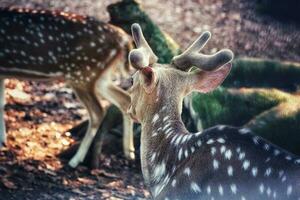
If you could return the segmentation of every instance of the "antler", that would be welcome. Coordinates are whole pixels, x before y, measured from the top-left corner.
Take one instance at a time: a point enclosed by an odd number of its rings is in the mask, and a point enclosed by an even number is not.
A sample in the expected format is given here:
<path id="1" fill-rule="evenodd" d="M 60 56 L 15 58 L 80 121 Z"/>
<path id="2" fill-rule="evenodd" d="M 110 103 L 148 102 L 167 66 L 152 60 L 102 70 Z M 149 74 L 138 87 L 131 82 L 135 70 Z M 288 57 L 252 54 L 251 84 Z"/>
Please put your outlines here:
<path id="1" fill-rule="evenodd" d="M 220 51 L 212 55 L 206 55 L 199 53 L 198 53 L 205 45 L 210 38 L 211 36 L 210 32 L 206 31 L 185 51 L 180 55 L 176 56 L 172 59 L 172 64 L 177 68 L 181 70 L 186 71 L 190 69 L 191 67 L 195 66 L 200 69 L 206 71 L 212 71 L 217 69 L 229 62 L 233 59 L 233 54 L 231 50 L 227 49 L 220 50 Z"/>
<path id="2" fill-rule="evenodd" d="M 145 39 L 142 32 L 141 28 L 139 24 L 136 23 L 132 25 L 131 28 L 133 39 L 136 45 L 137 49 L 133 49 L 129 54 L 129 60 L 132 66 L 137 69 L 140 69 L 150 65 L 156 62 L 157 62 L 158 59 L 156 55 L 155 55 Z"/>

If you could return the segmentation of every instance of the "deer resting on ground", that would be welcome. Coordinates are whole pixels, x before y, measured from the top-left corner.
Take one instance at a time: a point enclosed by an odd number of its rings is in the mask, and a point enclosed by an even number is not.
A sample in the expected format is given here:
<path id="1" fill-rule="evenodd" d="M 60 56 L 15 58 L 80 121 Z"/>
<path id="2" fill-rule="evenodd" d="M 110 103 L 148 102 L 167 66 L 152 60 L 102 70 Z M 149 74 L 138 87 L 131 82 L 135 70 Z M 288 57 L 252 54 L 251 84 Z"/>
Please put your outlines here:
<path id="1" fill-rule="evenodd" d="M 205 32 L 182 54 L 174 57 L 171 64 L 165 65 L 157 63 L 157 58 L 147 43 L 138 24 L 133 24 L 132 33 L 137 49 L 132 50 L 129 55 L 130 63 L 138 70 L 133 77 L 133 85 L 130 90 L 131 102 L 129 113 L 142 124 L 141 147 L 141 160 L 143 176 L 153 198 L 160 200 L 209 200 L 257 200 L 261 199 L 300 200 L 300 159 L 254 134 L 249 129 L 219 125 L 197 133 L 188 132 L 181 120 L 182 101 L 184 97 L 193 91 L 208 93 L 221 84 L 230 71 L 233 54 L 230 50 L 222 50 L 213 55 L 206 55 L 199 53 L 210 37 L 210 32 Z M 190 72 L 191 67 L 199 68 Z"/>
<path id="2" fill-rule="evenodd" d="M 126 112 L 128 106 L 130 102 L 130 98 L 128 94 L 120 88 L 113 85 L 112 77 L 115 72 L 124 69 L 129 66 L 127 60 L 131 44 L 130 38 L 120 29 L 114 26 L 99 21 L 93 18 L 74 14 L 56 11 L 34 10 L 15 8 L 0 8 L 0 87 L 0 145 L 6 142 L 6 133 L 3 115 L 4 115 L 4 85 L 3 80 L 6 78 L 13 78 L 48 81 L 60 79 L 65 81 L 73 90 L 88 110 L 89 118 L 90 119 L 88 129 L 75 156 L 70 160 L 69 165 L 75 167 L 84 159 L 86 154 L 99 127 L 105 114 L 105 110 L 101 104 L 99 99 L 104 98 L 114 104 L 123 111 L 124 131 L 124 136 L 123 140 L 125 156 L 132 159 L 134 158 L 133 134 L 133 123 L 130 117 Z"/>

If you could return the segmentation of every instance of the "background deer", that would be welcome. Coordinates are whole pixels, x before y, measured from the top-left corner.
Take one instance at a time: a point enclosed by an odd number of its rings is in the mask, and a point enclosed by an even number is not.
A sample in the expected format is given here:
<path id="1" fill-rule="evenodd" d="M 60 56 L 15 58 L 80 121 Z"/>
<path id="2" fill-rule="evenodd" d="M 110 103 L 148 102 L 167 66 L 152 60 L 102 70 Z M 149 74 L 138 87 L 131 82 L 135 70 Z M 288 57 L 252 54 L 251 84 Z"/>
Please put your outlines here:
<path id="1" fill-rule="evenodd" d="M 48 81 L 62 79 L 71 87 L 88 110 L 90 121 L 88 129 L 75 156 L 70 160 L 69 165 L 75 168 L 84 158 L 105 114 L 105 110 L 99 101 L 102 97 L 113 103 L 123 111 L 127 108 L 130 102 L 130 97 L 126 92 L 113 85 L 112 80 L 113 73 L 118 70 L 128 67 L 127 58 L 131 43 L 129 37 L 117 27 L 98 21 L 93 18 L 69 13 L 54 11 L 21 9 L 17 8 L 0 8 L 0 15 L 0 96 L 0 144 L 4 143 L 6 139 L 3 115 L 4 109 L 4 89 L 3 78 L 15 78 L 35 80 L 44 80 Z M 124 122 L 124 150 L 126 157 L 134 159 L 133 132 L 133 123 L 130 117 L 124 112 L 123 112 Z"/>
<path id="2" fill-rule="evenodd" d="M 130 62 L 138 70 L 133 77 L 134 81 L 131 90 L 131 105 L 129 112 L 142 123 L 141 154 L 142 170 L 145 181 L 149 188 L 154 199 L 162 199 L 166 200 L 177 199 L 236 199 L 240 200 L 259 199 L 300 199 L 300 159 L 252 133 L 248 130 L 243 128 L 237 128 L 221 125 L 213 127 L 198 133 L 189 133 L 181 121 L 182 99 L 192 91 L 196 91 L 205 93 L 211 91 L 222 83 L 228 74 L 231 68 L 230 62 L 233 58 L 233 53 L 229 50 L 222 50 L 214 55 L 205 55 L 198 53 L 210 38 L 210 32 L 203 33 L 182 55 L 174 57 L 170 65 L 157 64 L 157 59 L 144 38 L 139 25 L 135 24 L 132 27 L 132 33 L 137 49 L 131 51 L 129 55 Z M 197 66 L 197 70 L 189 71 L 192 66 Z"/>

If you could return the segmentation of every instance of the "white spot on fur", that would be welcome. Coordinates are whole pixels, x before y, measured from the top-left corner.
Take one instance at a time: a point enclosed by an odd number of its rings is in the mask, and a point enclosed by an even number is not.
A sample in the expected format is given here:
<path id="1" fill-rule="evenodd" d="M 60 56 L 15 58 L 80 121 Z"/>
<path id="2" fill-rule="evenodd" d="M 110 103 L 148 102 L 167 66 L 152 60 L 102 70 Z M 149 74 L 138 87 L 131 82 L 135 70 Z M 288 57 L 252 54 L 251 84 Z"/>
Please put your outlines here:
<path id="1" fill-rule="evenodd" d="M 218 161 L 214 159 L 213 162 L 213 166 L 216 171 L 219 167 L 219 162 Z"/>
<path id="2" fill-rule="evenodd" d="M 185 157 L 187 158 L 188 156 L 188 152 L 187 148 L 184 152 Z"/>
<path id="3" fill-rule="evenodd" d="M 239 155 L 239 160 L 243 160 L 245 157 L 245 153 L 243 152 L 242 151 Z"/>
<path id="4" fill-rule="evenodd" d="M 266 191 L 268 196 L 270 196 L 272 191 L 270 187 L 268 187 Z"/>
<path id="5" fill-rule="evenodd" d="M 271 168 L 267 168 L 265 172 L 265 176 L 270 176 L 272 172 L 272 169 Z"/>
<path id="6" fill-rule="evenodd" d="M 176 179 L 174 179 L 171 184 L 173 188 L 174 187 L 176 186 Z"/>
<path id="7" fill-rule="evenodd" d="M 242 134 L 246 134 L 251 132 L 250 129 L 246 128 L 241 128 L 243 129 L 239 129 L 239 133 Z"/>
<path id="8" fill-rule="evenodd" d="M 216 140 L 220 143 L 225 143 L 225 142 L 224 138 L 219 138 Z"/>
<path id="9" fill-rule="evenodd" d="M 181 143 L 185 143 L 187 141 L 188 137 L 188 135 L 184 135 L 182 140 Z"/>
<path id="10" fill-rule="evenodd" d="M 214 156 L 216 152 L 217 151 L 215 147 L 211 147 L 211 152 L 212 156 Z"/>
<path id="11" fill-rule="evenodd" d="M 260 184 L 259 189 L 260 193 L 263 194 L 264 192 L 264 185 L 262 184 Z"/>
<path id="12" fill-rule="evenodd" d="M 221 154 L 225 152 L 226 148 L 223 144 L 220 149 Z"/>
<path id="13" fill-rule="evenodd" d="M 198 140 L 197 142 L 197 146 L 200 147 L 202 144 L 201 140 Z"/>
<path id="14" fill-rule="evenodd" d="M 289 161 L 293 159 L 292 158 L 291 156 L 286 156 L 285 159 Z"/>
<path id="15" fill-rule="evenodd" d="M 287 196 L 290 196 L 292 193 L 292 186 L 290 184 L 287 188 Z"/>
<path id="16" fill-rule="evenodd" d="M 156 157 L 156 153 L 153 153 L 151 156 L 150 160 L 151 160 L 152 163 L 154 161 Z"/>
<path id="17" fill-rule="evenodd" d="M 213 139 L 209 139 L 207 142 L 207 144 L 213 144 L 214 142 L 214 140 Z"/>
<path id="18" fill-rule="evenodd" d="M 218 188 L 219 193 L 222 197 L 224 193 L 222 185 L 219 185 Z"/>
<path id="19" fill-rule="evenodd" d="M 270 147 L 270 145 L 266 144 L 265 143 L 264 148 L 266 151 L 269 151 Z"/>
<path id="20" fill-rule="evenodd" d="M 164 122 L 168 120 L 169 118 L 169 116 L 165 116 L 163 119 Z"/>
<path id="21" fill-rule="evenodd" d="M 159 115 L 157 114 L 155 114 L 152 120 L 152 123 L 157 123 L 155 122 L 159 119 Z"/>
<path id="22" fill-rule="evenodd" d="M 166 169 L 166 165 L 163 161 L 162 163 L 157 165 L 154 170 L 153 175 L 153 180 L 157 182 L 159 182 L 164 174 L 165 174 Z"/>
<path id="23" fill-rule="evenodd" d="M 201 130 L 200 132 L 195 133 L 196 138 L 197 137 L 201 135 L 202 134 Z"/>
<path id="24" fill-rule="evenodd" d="M 230 187 L 233 194 L 236 194 L 237 192 L 237 188 L 236 184 L 231 184 Z"/>
<path id="25" fill-rule="evenodd" d="M 201 190 L 197 183 L 193 182 L 192 181 L 190 186 L 192 191 L 197 192 L 195 193 L 200 193 L 201 191 Z"/>
<path id="26" fill-rule="evenodd" d="M 181 160 L 182 155 L 182 151 L 183 151 L 181 147 L 178 153 L 178 159 Z"/>
<path id="27" fill-rule="evenodd" d="M 175 145 L 178 145 L 179 144 L 181 139 L 182 139 L 183 135 L 179 135 L 175 142 Z"/>
<path id="28" fill-rule="evenodd" d="M 183 173 L 189 176 L 190 176 L 191 172 L 190 168 L 188 167 L 186 168 L 185 168 Z"/>
<path id="29" fill-rule="evenodd" d="M 193 147 L 191 147 L 191 152 L 192 154 L 195 150 L 195 148 Z"/>
<path id="30" fill-rule="evenodd" d="M 242 166 L 244 170 L 247 170 L 248 169 L 250 165 L 250 161 L 249 160 L 245 160 L 243 163 L 243 166 Z"/>
<path id="31" fill-rule="evenodd" d="M 233 167 L 232 166 L 228 166 L 227 170 L 228 176 L 233 176 Z"/>
<path id="32" fill-rule="evenodd" d="M 154 137 L 158 135 L 157 132 L 153 132 L 152 137 Z"/>
<path id="33" fill-rule="evenodd" d="M 280 151 L 277 149 L 274 150 L 274 155 L 276 156 L 280 154 Z"/>
<path id="34" fill-rule="evenodd" d="M 226 151 L 225 154 L 225 158 L 229 160 L 231 159 L 232 155 L 232 153 L 230 149 Z"/>
<path id="35" fill-rule="evenodd" d="M 207 194 L 210 194 L 211 192 L 211 188 L 208 184 L 207 189 Z"/>
<path id="36" fill-rule="evenodd" d="M 259 137 L 258 136 L 254 136 L 253 139 L 254 144 L 258 145 L 259 143 Z"/>
<path id="37" fill-rule="evenodd" d="M 281 180 L 283 182 L 285 182 L 287 178 L 285 177 L 287 176 L 283 176 Z"/>
<path id="38" fill-rule="evenodd" d="M 257 167 L 253 167 L 251 171 L 253 176 L 256 177 L 258 172 L 258 171 Z"/>

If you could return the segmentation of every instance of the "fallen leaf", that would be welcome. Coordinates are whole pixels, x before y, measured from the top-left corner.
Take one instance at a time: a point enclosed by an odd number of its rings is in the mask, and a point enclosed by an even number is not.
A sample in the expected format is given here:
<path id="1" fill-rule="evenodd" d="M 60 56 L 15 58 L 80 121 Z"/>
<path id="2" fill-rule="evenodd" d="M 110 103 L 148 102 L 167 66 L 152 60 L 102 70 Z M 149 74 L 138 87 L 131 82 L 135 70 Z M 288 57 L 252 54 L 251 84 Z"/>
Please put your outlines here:
<path id="1" fill-rule="evenodd" d="M 79 178 L 81 177 L 77 178 L 78 181 L 84 184 L 91 185 L 95 184 L 96 182 L 96 181 L 91 179 L 85 178 Z"/>
<path id="2" fill-rule="evenodd" d="M 11 181 L 5 178 L 2 178 L 1 181 L 6 188 L 11 189 L 17 189 L 17 186 Z"/>

